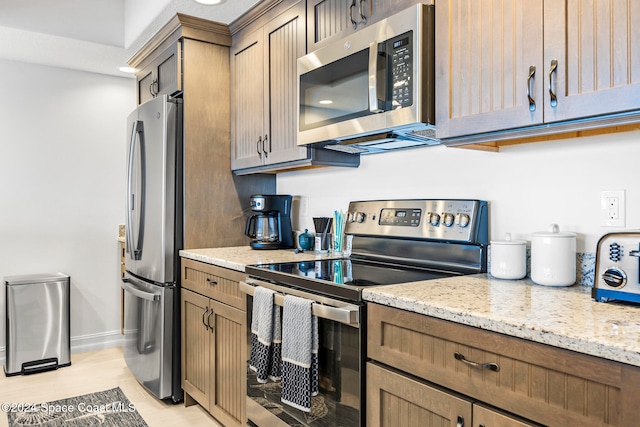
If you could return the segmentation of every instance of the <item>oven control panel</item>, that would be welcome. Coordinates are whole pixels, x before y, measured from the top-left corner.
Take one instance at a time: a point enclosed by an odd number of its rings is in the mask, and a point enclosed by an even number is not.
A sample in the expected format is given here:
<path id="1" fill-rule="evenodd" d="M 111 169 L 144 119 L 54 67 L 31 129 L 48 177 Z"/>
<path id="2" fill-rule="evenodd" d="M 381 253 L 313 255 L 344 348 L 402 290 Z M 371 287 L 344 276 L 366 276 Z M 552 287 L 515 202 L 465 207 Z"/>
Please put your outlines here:
<path id="1" fill-rule="evenodd" d="M 596 300 L 604 302 L 611 300 L 618 300 L 640 302 L 640 232 L 613 232 L 605 235 L 599 240 L 596 255 L 596 268 L 592 295 Z"/>
<path id="2" fill-rule="evenodd" d="M 487 202 L 478 200 L 444 199 L 409 199 L 405 200 L 367 201 L 350 202 L 345 233 L 357 235 L 368 235 L 404 238 L 438 240 L 477 243 L 484 243 L 488 225 L 488 209 Z"/>

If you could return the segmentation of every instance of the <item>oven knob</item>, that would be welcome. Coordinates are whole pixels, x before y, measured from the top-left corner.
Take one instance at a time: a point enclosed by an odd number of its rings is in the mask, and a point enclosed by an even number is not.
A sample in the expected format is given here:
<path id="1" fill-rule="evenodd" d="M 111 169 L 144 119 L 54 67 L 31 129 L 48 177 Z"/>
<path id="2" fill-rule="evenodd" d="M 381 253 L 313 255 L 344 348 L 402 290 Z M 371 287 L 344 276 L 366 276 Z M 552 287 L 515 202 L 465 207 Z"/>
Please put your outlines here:
<path id="1" fill-rule="evenodd" d="M 351 212 L 348 212 L 347 215 L 346 221 L 349 222 L 355 222 L 355 214 Z"/>
<path id="2" fill-rule="evenodd" d="M 609 268 L 602 274 L 602 278 L 605 283 L 609 286 L 615 288 L 619 288 L 623 287 L 626 283 L 627 279 L 626 274 L 621 270 L 617 268 Z"/>
<path id="3" fill-rule="evenodd" d="M 429 221 L 432 226 L 438 226 L 440 222 L 440 215 L 436 213 L 430 213 L 429 216 Z"/>
<path id="4" fill-rule="evenodd" d="M 359 212 L 355 213 L 355 221 L 359 223 L 365 222 L 364 221 L 366 217 L 366 214 L 362 212 Z"/>
<path id="5" fill-rule="evenodd" d="M 443 220 L 443 224 L 447 227 L 451 227 L 454 223 L 454 219 L 455 219 L 454 215 L 450 213 L 445 213 L 444 216 Z"/>
<path id="6" fill-rule="evenodd" d="M 460 214 L 460 219 L 459 221 L 460 227 L 464 228 L 468 226 L 470 222 L 470 218 L 468 214 Z"/>

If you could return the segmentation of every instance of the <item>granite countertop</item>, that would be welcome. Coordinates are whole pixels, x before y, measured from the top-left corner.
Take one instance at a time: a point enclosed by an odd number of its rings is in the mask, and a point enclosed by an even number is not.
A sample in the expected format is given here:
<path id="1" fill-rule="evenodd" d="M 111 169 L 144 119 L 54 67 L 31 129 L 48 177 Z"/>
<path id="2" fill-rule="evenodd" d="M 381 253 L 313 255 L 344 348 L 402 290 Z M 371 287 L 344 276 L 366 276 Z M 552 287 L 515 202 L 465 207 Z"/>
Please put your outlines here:
<path id="1" fill-rule="evenodd" d="M 624 363 L 640 367 L 640 306 L 623 303 L 597 303 L 591 297 L 591 287 L 577 285 L 566 287 L 548 287 L 535 284 L 529 280 L 498 280 L 487 274 L 473 275 L 370 288 L 362 291 L 365 300 L 528 340 Z M 180 250 L 181 257 L 244 272 L 246 265 L 294 261 L 303 261 L 330 258 L 331 254 L 318 255 L 311 251 L 297 254 L 292 250 L 254 250 L 247 246 L 235 247 Z"/>
<path id="2" fill-rule="evenodd" d="M 336 254 L 317 254 L 312 251 L 301 252 L 296 254 L 293 249 L 285 250 L 255 250 L 248 246 L 215 248 L 195 249 L 181 250 L 178 254 L 182 257 L 239 271 L 244 272 L 246 265 L 273 263 L 295 261 L 307 261 L 331 258 L 336 258 Z"/>
<path id="3" fill-rule="evenodd" d="M 591 297 L 591 288 L 577 285 L 569 287 L 548 287 L 535 284 L 529 280 L 498 280 L 486 274 L 474 275 L 370 288 L 362 292 L 365 300 L 508 335 L 633 365 L 640 366 L 640 306 L 623 303 L 597 303 Z"/>

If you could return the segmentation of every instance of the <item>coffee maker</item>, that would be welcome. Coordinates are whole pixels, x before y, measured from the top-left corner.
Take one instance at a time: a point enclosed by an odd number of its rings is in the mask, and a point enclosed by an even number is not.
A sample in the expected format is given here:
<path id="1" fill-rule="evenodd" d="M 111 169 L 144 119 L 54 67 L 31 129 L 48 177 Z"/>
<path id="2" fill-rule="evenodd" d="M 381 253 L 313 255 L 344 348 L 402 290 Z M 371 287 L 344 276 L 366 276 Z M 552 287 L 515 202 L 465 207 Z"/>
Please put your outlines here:
<path id="1" fill-rule="evenodd" d="M 251 208 L 253 213 L 247 220 L 245 231 L 245 235 L 251 238 L 250 246 L 254 249 L 275 249 L 294 248 L 293 235 L 291 221 L 291 213 L 292 195 L 252 195 L 250 201 Z"/>

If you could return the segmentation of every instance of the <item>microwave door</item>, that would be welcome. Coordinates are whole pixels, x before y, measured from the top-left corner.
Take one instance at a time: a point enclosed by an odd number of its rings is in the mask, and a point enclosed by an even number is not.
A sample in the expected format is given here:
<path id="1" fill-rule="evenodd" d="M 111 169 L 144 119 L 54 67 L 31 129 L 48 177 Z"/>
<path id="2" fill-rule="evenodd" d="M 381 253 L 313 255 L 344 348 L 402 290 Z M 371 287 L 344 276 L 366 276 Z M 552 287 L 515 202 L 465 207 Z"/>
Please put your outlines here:
<path id="1" fill-rule="evenodd" d="M 299 127 L 298 144 L 304 144 L 342 138 L 346 135 L 360 134 L 384 128 L 385 124 L 384 114 L 379 114 L 381 102 L 371 102 L 370 84 L 379 83 L 385 79 L 379 75 L 370 78 L 372 68 L 382 68 L 383 61 L 379 61 L 377 44 L 367 43 L 366 48 L 334 60 L 330 57 L 323 58 L 324 54 L 320 52 L 301 58 L 298 63 L 299 79 L 299 108 L 298 123 Z M 381 89 L 375 89 L 377 99 Z"/>

